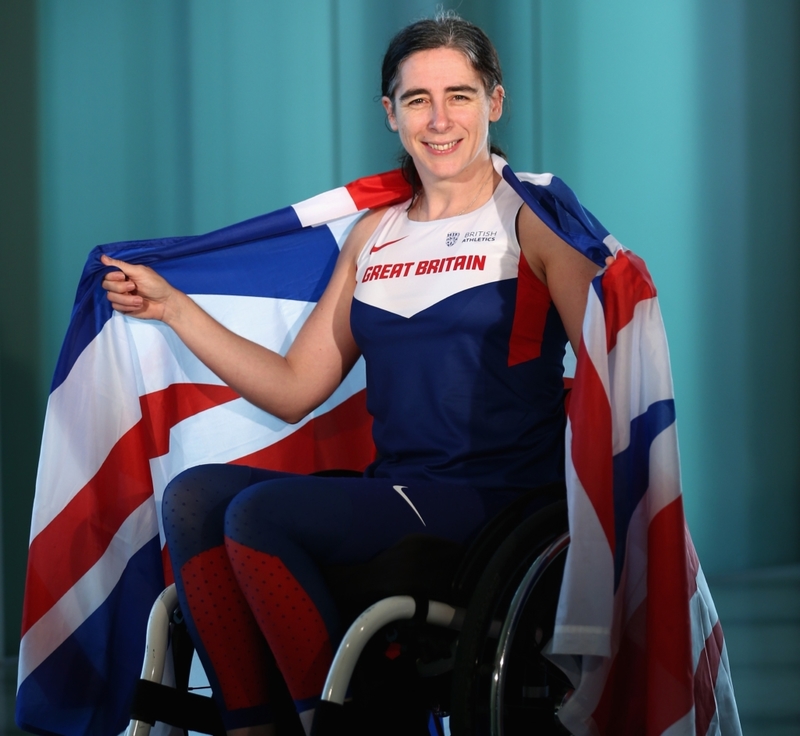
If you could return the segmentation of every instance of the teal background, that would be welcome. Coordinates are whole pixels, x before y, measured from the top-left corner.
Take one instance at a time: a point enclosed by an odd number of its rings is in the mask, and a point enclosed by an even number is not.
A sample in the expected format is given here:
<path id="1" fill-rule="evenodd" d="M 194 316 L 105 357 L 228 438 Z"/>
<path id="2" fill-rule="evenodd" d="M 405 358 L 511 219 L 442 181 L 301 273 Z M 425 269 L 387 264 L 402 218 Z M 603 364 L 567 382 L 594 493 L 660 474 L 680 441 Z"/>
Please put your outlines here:
<path id="1" fill-rule="evenodd" d="M 604 0 L 462 0 L 460 14 L 482 25 L 497 44 L 505 68 L 508 108 L 495 133 L 517 171 L 553 171 L 563 178 L 621 242 L 646 258 L 658 286 L 672 353 L 688 521 L 705 570 L 715 576 L 800 564 L 800 289 L 800 4 L 794 0 Z M 291 203 L 358 176 L 393 167 L 399 144 L 384 125 L 379 98 L 379 63 L 388 39 L 399 27 L 434 10 L 434 2 L 385 3 L 378 0 L 169 0 L 1 0 L 0 13 L 0 461 L 3 651 L 9 657 L 17 652 L 28 529 L 45 401 L 82 265 L 91 246 L 108 241 L 199 233 Z"/>

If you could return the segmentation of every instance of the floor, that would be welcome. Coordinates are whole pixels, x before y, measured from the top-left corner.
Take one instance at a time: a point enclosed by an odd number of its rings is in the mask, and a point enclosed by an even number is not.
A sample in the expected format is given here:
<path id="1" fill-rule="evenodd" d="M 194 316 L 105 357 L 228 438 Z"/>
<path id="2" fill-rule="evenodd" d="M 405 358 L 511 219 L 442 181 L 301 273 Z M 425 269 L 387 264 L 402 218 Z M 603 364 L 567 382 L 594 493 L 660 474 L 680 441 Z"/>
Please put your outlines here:
<path id="1" fill-rule="evenodd" d="M 709 583 L 723 626 L 742 723 L 744 736 L 800 736 L 800 565 L 711 579 Z M 23 733 L 14 725 L 14 708 L 16 664 L 12 659 L 0 662 L 2 686 L 0 693 L 0 736 L 19 736 Z"/>

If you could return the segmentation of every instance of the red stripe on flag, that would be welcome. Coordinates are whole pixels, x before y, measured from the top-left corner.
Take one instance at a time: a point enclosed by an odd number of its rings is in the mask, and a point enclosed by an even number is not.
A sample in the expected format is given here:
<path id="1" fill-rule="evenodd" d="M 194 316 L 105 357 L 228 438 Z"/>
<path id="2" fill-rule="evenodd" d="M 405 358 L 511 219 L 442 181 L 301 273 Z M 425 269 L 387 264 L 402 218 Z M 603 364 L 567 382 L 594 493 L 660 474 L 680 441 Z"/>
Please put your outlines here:
<path id="1" fill-rule="evenodd" d="M 622 251 L 602 277 L 607 338 L 607 350 L 610 352 L 616 344 L 617 333 L 632 320 L 635 308 L 640 301 L 655 297 L 657 292 L 651 277 L 643 260 L 629 251 Z"/>
<path id="2" fill-rule="evenodd" d="M 695 578 L 691 576 L 686 544 L 686 527 L 681 496 L 656 513 L 648 528 L 647 615 L 648 734 L 660 734 L 691 710 L 693 699 L 693 668 L 690 600 L 696 588 Z"/>
<path id="3" fill-rule="evenodd" d="M 597 728 L 597 732 L 605 736 L 643 736 L 645 732 L 647 693 L 647 680 L 642 675 L 647 669 L 647 653 L 644 647 L 646 636 L 646 615 L 647 601 L 645 600 L 626 622 L 618 650 L 614 658 L 606 680 L 601 698 L 592 716 Z"/>
<path id="4" fill-rule="evenodd" d="M 153 458 L 166 454 L 169 450 L 170 431 L 174 425 L 201 412 L 239 398 L 238 394 L 226 385 L 188 384 L 174 384 L 165 389 L 147 394 L 140 398 L 142 420 L 149 438 L 148 457 Z"/>
<path id="5" fill-rule="evenodd" d="M 584 345 L 581 341 L 575 378 L 570 395 L 569 414 L 572 430 L 571 458 L 576 472 L 597 515 L 613 554 L 615 547 L 615 527 L 613 497 L 613 460 L 611 411 L 603 385 Z"/>
<path id="6" fill-rule="evenodd" d="M 346 185 L 346 188 L 353 199 L 358 210 L 389 205 L 405 201 L 411 196 L 411 188 L 399 168 L 391 171 L 361 178 Z"/>
<path id="7" fill-rule="evenodd" d="M 685 525 L 681 497 L 657 513 L 648 528 L 648 551 L 647 598 L 624 624 L 619 647 L 605 684 L 602 696 L 593 715 L 599 733 L 610 736 L 658 736 L 691 711 L 693 700 L 692 652 L 689 602 L 694 590 L 694 578 L 690 579 L 685 544 Z M 616 604 L 622 604 L 619 592 Z"/>
<path id="8" fill-rule="evenodd" d="M 371 433 L 372 419 L 366 409 L 366 390 L 361 390 L 329 412 L 308 422 L 292 434 L 276 443 L 235 461 L 238 465 L 247 465 L 281 471 L 305 474 L 321 470 L 334 469 L 362 470 L 376 457 Z"/>
<path id="9" fill-rule="evenodd" d="M 149 459 L 164 453 L 167 446 L 170 427 L 195 414 L 235 398 L 236 394 L 225 386 L 188 384 L 178 384 L 140 398 L 143 418 L 115 444 L 95 475 L 31 543 L 29 553 L 22 628 L 23 636 L 100 558 L 126 518 L 153 494 Z"/>
<path id="10" fill-rule="evenodd" d="M 699 736 L 705 736 L 708 732 L 712 720 L 717 709 L 715 691 L 723 647 L 723 634 L 720 622 L 717 621 L 705 643 L 704 649 L 701 653 L 694 679 L 695 721 L 695 733 Z"/>

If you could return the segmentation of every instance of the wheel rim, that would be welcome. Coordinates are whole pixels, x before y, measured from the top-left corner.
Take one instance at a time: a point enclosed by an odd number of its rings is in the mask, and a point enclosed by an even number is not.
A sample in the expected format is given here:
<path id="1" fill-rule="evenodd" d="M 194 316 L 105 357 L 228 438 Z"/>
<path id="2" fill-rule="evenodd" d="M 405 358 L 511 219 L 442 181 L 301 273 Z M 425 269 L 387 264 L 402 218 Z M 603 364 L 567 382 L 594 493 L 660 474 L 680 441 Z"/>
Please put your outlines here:
<path id="1" fill-rule="evenodd" d="M 500 633 L 491 681 L 490 700 L 490 720 L 491 736 L 504 736 L 504 711 L 503 707 L 507 670 L 505 666 L 518 624 L 531 593 L 544 574 L 557 559 L 567 550 L 570 540 L 569 534 L 565 533 L 548 546 L 533 563 L 523 578 L 513 597 Z"/>

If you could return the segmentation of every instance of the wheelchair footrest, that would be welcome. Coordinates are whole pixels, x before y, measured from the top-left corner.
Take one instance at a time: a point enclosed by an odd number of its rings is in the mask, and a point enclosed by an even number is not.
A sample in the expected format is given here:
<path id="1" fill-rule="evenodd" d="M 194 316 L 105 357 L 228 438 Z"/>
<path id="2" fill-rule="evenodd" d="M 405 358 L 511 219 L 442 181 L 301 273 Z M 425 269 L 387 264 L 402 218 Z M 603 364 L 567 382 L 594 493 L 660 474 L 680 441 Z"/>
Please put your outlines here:
<path id="1" fill-rule="evenodd" d="M 214 701 L 210 698 L 146 680 L 140 679 L 136 685 L 131 706 L 131 719 L 148 723 L 152 726 L 157 721 L 188 730 L 212 735 L 224 734 L 225 730 Z"/>

